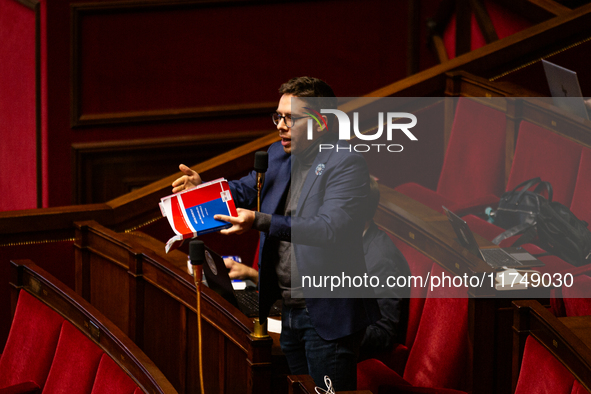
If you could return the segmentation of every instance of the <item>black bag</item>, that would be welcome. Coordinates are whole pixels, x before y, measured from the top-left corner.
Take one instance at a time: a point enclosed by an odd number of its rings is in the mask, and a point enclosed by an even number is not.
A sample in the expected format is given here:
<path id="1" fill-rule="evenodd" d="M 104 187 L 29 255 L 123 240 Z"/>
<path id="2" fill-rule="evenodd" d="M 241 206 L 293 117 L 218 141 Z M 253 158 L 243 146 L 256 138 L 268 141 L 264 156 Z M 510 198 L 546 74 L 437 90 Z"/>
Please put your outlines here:
<path id="1" fill-rule="evenodd" d="M 561 258 L 571 264 L 577 266 L 584 265 L 591 262 L 591 231 L 587 228 L 588 224 L 586 222 L 579 219 L 565 206 L 557 202 L 551 202 L 541 206 L 535 227 L 539 246 L 548 252 Z M 526 242 L 519 242 L 528 234 L 524 234 L 518 241 L 521 245 Z"/>
<path id="2" fill-rule="evenodd" d="M 499 207 L 495 213 L 494 223 L 502 227 L 511 227 L 495 238 L 492 242 L 498 244 L 505 239 L 518 234 L 524 233 L 512 246 L 519 246 L 530 242 L 534 242 L 549 253 L 557 256 L 575 266 L 581 266 L 591 262 L 591 231 L 587 228 L 588 224 L 575 216 L 567 207 L 560 203 L 552 201 L 552 189 L 550 184 L 538 178 L 534 178 L 519 185 L 511 191 L 503 194 L 499 203 Z M 548 191 L 548 200 L 539 194 L 544 188 Z M 533 192 L 527 191 L 532 187 L 537 184 Z"/>
<path id="3" fill-rule="evenodd" d="M 528 224 L 532 224 L 536 222 L 536 217 L 540 211 L 540 207 L 545 203 L 552 200 L 553 193 L 552 188 L 549 182 L 543 181 L 538 177 L 523 182 L 515 187 L 512 191 L 506 192 L 501 196 L 497 209 L 494 213 L 494 224 L 506 229 L 511 229 L 521 224 L 522 230 L 526 229 Z M 540 193 L 545 189 L 548 194 L 548 199 L 544 198 Z M 533 191 L 528 190 L 537 184 Z M 512 235 L 518 234 L 516 232 Z"/>

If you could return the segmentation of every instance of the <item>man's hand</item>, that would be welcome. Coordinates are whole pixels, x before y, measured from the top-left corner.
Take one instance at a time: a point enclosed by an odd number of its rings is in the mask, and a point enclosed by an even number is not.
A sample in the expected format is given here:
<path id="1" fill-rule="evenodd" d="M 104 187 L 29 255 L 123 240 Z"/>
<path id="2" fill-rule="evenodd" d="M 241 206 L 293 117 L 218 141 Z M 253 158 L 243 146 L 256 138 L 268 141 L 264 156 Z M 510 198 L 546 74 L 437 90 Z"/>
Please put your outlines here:
<path id="1" fill-rule="evenodd" d="M 226 266 L 229 270 L 229 275 L 230 279 L 237 279 L 244 280 L 249 279 L 257 285 L 258 279 L 258 272 L 254 269 L 246 265 L 237 262 L 231 258 L 224 258 L 224 262 Z"/>
<path id="2" fill-rule="evenodd" d="M 198 173 L 194 171 L 185 165 L 180 163 L 179 168 L 185 175 L 182 176 L 174 181 L 172 184 L 173 189 L 172 192 L 175 193 L 195 187 L 202 183 L 202 181 Z"/>
<path id="3" fill-rule="evenodd" d="M 224 215 L 219 214 L 214 216 L 214 219 L 228 222 L 233 225 L 230 229 L 221 230 L 220 233 L 225 235 L 234 234 L 241 234 L 251 229 L 255 218 L 255 212 L 247 209 L 237 208 L 237 212 L 238 216 L 236 217 Z"/>

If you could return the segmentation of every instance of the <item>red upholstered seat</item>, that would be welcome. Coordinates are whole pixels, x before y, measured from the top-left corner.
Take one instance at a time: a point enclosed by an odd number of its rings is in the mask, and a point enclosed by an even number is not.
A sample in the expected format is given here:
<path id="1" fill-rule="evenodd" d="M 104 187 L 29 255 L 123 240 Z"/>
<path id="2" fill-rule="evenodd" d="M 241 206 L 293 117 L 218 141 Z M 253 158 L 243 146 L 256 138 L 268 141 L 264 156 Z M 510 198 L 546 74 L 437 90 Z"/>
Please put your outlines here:
<path id="1" fill-rule="evenodd" d="M 539 126 L 530 123 L 526 121 L 521 121 L 512 167 L 506 190 L 511 190 L 523 181 L 540 176 L 542 180 L 550 182 L 553 188 L 554 194 L 553 200 L 570 207 L 575 188 L 582 150 L 582 146 Z"/>
<path id="2" fill-rule="evenodd" d="M 28 382 L 20 383 L 0 389 L 0 394 L 38 394 L 42 392 L 40 388 L 35 382 Z"/>
<path id="3" fill-rule="evenodd" d="M 591 315 L 591 264 L 583 266 L 569 269 L 561 272 L 563 278 L 567 273 L 573 275 L 573 283 L 552 290 L 551 300 L 552 312 L 558 317 L 566 317 Z"/>
<path id="4" fill-rule="evenodd" d="M 63 325 L 55 355 L 43 392 L 47 394 L 67 392 L 76 393 L 89 393 L 92 389 L 101 357 L 103 353 L 101 349 L 78 330 L 70 323 L 66 321 Z"/>
<path id="5" fill-rule="evenodd" d="M 427 288 L 423 288 L 418 286 L 412 286 L 409 303 L 409 313 L 406 334 L 405 344 L 407 351 L 412 347 L 421 317 L 427 294 Z M 421 253 L 398 238 L 389 234 L 393 242 L 405 257 L 408 263 L 412 275 L 417 276 L 426 277 L 427 273 L 432 269 L 433 262 L 430 258 Z M 401 352 L 402 348 L 397 350 Z M 391 367 L 390 363 L 386 363 Z"/>
<path id="6" fill-rule="evenodd" d="M 589 394 L 589 391 L 584 388 L 581 383 L 580 383 L 576 380 L 575 379 L 573 386 L 573 388 L 571 394 Z"/>
<path id="7" fill-rule="evenodd" d="M 548 393 L 557 394 L 569 394 L 573 393 L 575 378 L 562 363 L 561 363 L 545 348 L 534 338 L 530 336 L 527 338 L 523 356 L 521 368 L 515 394 L 544 394 Z"/>
<path id="8" fill-rule="evenodd" d="M 44 386 L 53 361 L 64 318 L 35 298 L 26 292 L 21 291 L 10 332 L 4 351 L 0 359 L 0 389 L 9 386 L 29 381 L 33 381 L 41 387 Z"/>
<path id="9" fill-rule="evenodd" d="M 92 394 L 110 393 L 111 394 L 133 394 L 137 387 L 134 381 L 126 374 L 122 370 L 110 357 L 105 354 L 103 354 L 100 361 L 94 384 L 92 388 Z"/>
<path id="10" fill-rule="evenodd" d="M 405 339 L 403 344 L 396 344 L 391 352 L 382 354 L 376 357 L 389 368 L 402 375 L 407 361 L 410 349 L 413 345 L 421 317 L 427 294 L 427 288 L 422 288 L 417 286 L 411 288 L 410 297 L 408 307 L 408 313 Z M 390 233 L 386 232 L 394 243 L 405 257 L 408 263 L 412 275 L 425 277 L 430 270 L 433 264 L 432 260 Z"/>
<path id="11" fill-rule="evenodd" d="M 377 393 L 380 386 L 386 385 L 393 386 L 411 386 L 411 384 L 406 381 L 397 373 L 380 361 L 375 359 L 368 359 L 357 364 L 357 372 L 358 390 L 369 390 L 373 393 Z"/>
<path id="12" fill-rule="evenodd" d="M 0 359 L 0 394 L 37 393 L 41 387 L 43 394 L 60 393 L 83 394 L 92 393 L 133 394 L 142 392 L 134 381 L 98 346 L 79 330 L 57 313 L 23 289 L 19 294 L 19 298 L 5 350 Z"/>
<path id="13" fill-rule="evenodd" d="M 591 277 L 584 274 L 574 277 L 573 285 L 569 287 L 565 286 L 562 287 L 562 294 L 566 316 L 584 316 L 591 315 Z"/>
<path id="14" fill-rule="evenodd" d="M 417 333 L 406 364 L 403 377 L 414 386 L 421 387 L 434 387 L 456 389 L 465 389 L 465 379 L 469 373 L 468 303 L 466 287 L 457 288 L 445 286 L 430 290 L 426 299 Z M 431 276 L 452 275 L 437 264 L 433 263 Z"/>
<path id="15" fill-rule="evenodd" d="M 403 378 L 391 368 L 380 361 L 374 359 L 366 360 L 358 365 L 358 389 L 368 389 L 376 392 L 448 392 L 441 390 L 450 389 L 450 393 L 457 393 L 456 389 L 463 389 L 469 379 L 469 345 L 466 288 L 436 288 L 429 291 L 424 303 L 417 332 L 404 369 Z M 440 266 L 432 262 L 431 275 L 443 276 L 444 271 Z M 444 273 L 449 276 L 448 272 Z"/>
<path id="16" fill-rule="evenodd" d="M 590 200 L 591 192 L 591 149 L 583 148 L 580 161 L 576 183 L 570 208 L 573 213 L 581 220 L 585 221 L 589 224 L 591 224 L 591 198 Z"/>
<path id="17" fill-rule="evenodd" d="M 504 188 L 505 138 L 506 119 L 504 113 L 466 98 L 460 98 L 458 101 L 450 138 L 438 184 L 437 190 L 433 191 L 414 183 L 410 183 L 398 186 L 395 190 L 407 195 L 441 213 L 443 204 L 454 212 L 470 207 L 487 205 L 497 201 Z"/>
<path id="18" fill-rule="evenodd" d="M 465 392 L 451 389 L 417 387 L 413 386 L 408 382 L 402 378 L 395 372 L 389 368 L 380 361 L 375 359 L 368 359 L 358 364 L 357 372 L 358 386 L 358 390 L 369 390 L 373 393 L 384 394 L 396 393 L 397 394 L 415 393 L 444 394 L 465 394 Z"/>

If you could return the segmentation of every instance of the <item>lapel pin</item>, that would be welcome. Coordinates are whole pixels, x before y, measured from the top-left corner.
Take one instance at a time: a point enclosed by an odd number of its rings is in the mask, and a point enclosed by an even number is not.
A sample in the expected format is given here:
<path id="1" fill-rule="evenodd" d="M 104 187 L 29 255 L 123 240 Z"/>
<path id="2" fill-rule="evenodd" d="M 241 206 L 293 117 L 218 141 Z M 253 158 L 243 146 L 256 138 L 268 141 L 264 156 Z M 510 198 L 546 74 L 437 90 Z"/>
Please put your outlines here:
<path id="1" fill-rule="evenodd" d="M 316 166 L 315 174 L 318 176 L 320 176 L 324 170 L 325 168 L 325 164 L 318 164 L 317 168 Z"/>

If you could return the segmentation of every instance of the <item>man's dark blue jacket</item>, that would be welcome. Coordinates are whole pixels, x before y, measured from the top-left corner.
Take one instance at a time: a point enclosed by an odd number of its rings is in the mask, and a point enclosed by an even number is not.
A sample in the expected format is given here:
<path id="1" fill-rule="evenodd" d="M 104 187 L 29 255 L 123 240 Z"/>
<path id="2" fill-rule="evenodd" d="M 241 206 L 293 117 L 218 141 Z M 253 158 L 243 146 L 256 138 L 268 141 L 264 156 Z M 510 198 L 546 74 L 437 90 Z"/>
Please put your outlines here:
<path id="1" fill-rule="evenodd" d="M 315 276 L 317 281 L 328 275 L 355 277 L 366 273 L 362 243 L 362 235 L 364 220 L 363 208 L 369 193 L 369 177 L 365 161 L 359 154 L 347 151 L 351 147 L 345 142 L 336 141 L 336 136 L 324 142 L 333 145 L 334 149 L 325 149 L 317 154 L 304 183 L 297 204 L 297 211 L 290 216 L 283 215 L 291 177 L 291 156 L 285 153 L 280 143 L 274 143 L 268 150 L 269 164 L 262 192 L 261 212 L 273 214 L 269 233 L 261 233 L 259 256 L 259 277 L 260 319 L 264 321 L 272 304 L 281 296 L 275 269 L 279 241 L 291 241 L 293 246 L 300 276 Z M 331 340 L 343 337 L 363 329 L 381 317 L 375 299 L 359 298 L 373 293 L 372 289 L 361 287 L 340 287 L 330 291 L 330 281 L 327 287 L 304 287 L 306 306 L 316 330 L 323 339 Z M 230 181 L 230 187 L 237 206 L 251 209 L 256 206 L 256 174 L 252 172 L 238 181 Z M 341 149 L 336 151 L 337 143 Z"/>

